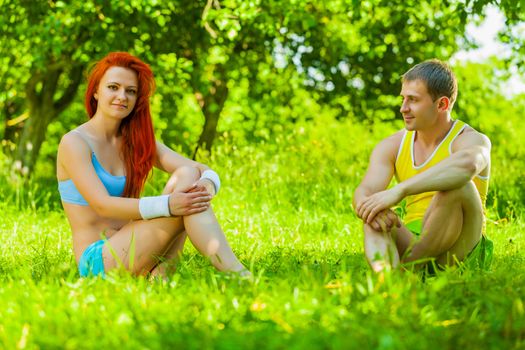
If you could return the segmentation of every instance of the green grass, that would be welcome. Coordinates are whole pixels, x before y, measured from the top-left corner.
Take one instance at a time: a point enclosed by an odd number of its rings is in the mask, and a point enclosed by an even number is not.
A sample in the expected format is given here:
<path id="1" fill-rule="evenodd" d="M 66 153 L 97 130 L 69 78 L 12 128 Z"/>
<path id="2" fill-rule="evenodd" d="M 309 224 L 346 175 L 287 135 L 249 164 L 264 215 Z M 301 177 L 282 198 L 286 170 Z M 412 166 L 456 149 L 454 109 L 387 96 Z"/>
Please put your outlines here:
<path id="1" fill-rule="evenodd" d="M 188 244 L 177 272 L 166 283 L 110 273 L 107 280 L 79 279 L 72 253 L 69 226 L 61 210 L 54 180 L 44 177 L 22 186 L 8 179 L 0 188 L 0 317 L 0 348 L 57 348 L 76 349 L 109 348 L 150 349 L 189 348 L 249 348 L 426 349 L 525 349 L 525 258 L 523 254 L 525 217 L 519 209 L 524 203 L 512 202 L 513 210 L 505 217 L 500 207 L 514 198 L 517 185 L 490 197 L 488 232 L 495 244 L 494 261 L 491 271 L 446 271 L 424 281 L 420 274 L 393 272 L 380 279 L 370 273 L 364 258 L 360 225 L 350 206 L 353 190 L 364 172 L 369 152 L 377 140 L 393 130 L 386 127 L 370 132 L 358 124 L 324 121 L 310 127 L 299 126 L 293 131 L 276 134 L 270 143 L 235 148 L 236 140 L 224 139 L 212 156 L 203 159 L 221 174 L 224 189 L 214 201 L 214 208 L 235 252 L 252 270 L 257 278 L 250 282 L 219 274 Z M 509 184 L 498 182 L 498 173 L 511 170 L 516 177 L 522 176 L 525 167 L 517 158 L 507 170 L 498 169 L 499 160 L 494 157 L 493 186 L 500 189 Z M 161 187 L 163 177 L 159 176 L 146 190 L 149 194 Z"/>

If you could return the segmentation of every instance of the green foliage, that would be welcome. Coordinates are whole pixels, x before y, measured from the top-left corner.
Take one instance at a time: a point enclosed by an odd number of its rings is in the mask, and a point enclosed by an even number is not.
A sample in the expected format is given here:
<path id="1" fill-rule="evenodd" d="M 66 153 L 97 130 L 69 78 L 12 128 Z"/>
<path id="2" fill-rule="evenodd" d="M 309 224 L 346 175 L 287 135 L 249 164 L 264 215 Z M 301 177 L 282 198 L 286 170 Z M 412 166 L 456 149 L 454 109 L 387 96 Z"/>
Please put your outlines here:
<path id="1" fill-rule="evenodd" d="M 524 29 L 525 17 L 525 2 L 522 0 L 503 0 L 499 1 L 493 0 L 470 0 L 466 2 L 466 12 L 478 15 L 482 15 L 488 4 L 489 5 L 497 6 L 505 16 L 505 27 L 499 32 L 499 40 L 512 49 L 512 55 L 506 58 L 508 65 L 519 69 L 523 73 L 524 64 L 525 42 Z"/>
<path id="2" fill-rule="evenodd" d="M 235 106 L 235 114 L 247 127 L 241 132 L 257 140 L 260 125 L 269 130 L 278 124 L 293 122 L 304 118 L 300 110 L 289 106 L 303 100 L 327 103 L 340 118 L 355 116 L 362 120 L 395 120 L 400 75 L 414 63 L 432 57 L 447 59 L 457 50 L 469 14 L 481 12 L 488 1 L 446 2 L 434 0 L 422 1 L 323 1 L 299 0 L 290 2 L 274 1 L 242 1 L 232 0 L 220 2 L 154 1 L 101 2 L 95 1 L 18 1 L 4 0 L 0 20 L 0 91 L 0 120 L 8 121 L 26 112 L 29 117 L 15 132 L 3 125 L 5 142 L 17 142 L 17 131 L 21 136 L 15 158 L 31 168 L 38 154 L 49 124 L 60 114 L 57 122 L 69 126 L 72 113 L 61 111 L 83 92 L 75 77 L 91 63 L 110 51 L 130 51 L 151 63 L 157 75 L 158 87 L 156 116 L 166 142 L 183 145 L 184 152 L 192 153 L 197 144 L 211 146 L 217 131 L 237 132 L 238 127 L 224 129 L 228 123 L 219 123 L 219 119 L 229 115 L 222 109 Z M 35 125 L 35 119 L 46 120 Z"/>
<path id="3" fill-rule="evenodd" d="M 522 210 L 525 203 L 525 182 L 508 169 L 515 167 L 521 168 L 516 161 L 525 157 L 524 149 L 516 144 L 516 140 L 522 139 L 522 131 L 518 126 L 521 122 L 522 111 L 525 107 L 525 95 L 505 95 L 502 90 L 501 84 L 506 80 L 504 63 L 495 59 L 491 62 L 462 64 L 455 68 L 459 83 L 459 92 L 455 115 L 486 135 L 490 138 L 492 145 L 492 160 L 491 187 L 488 198 L 488 205 L 494 207 L 495 219 L 510 217 L 516 212 Z"/>
<path id="4" fill-rule="evenodd" d="M 186 50 L 204 29 L 196 25 L 201 12 L 198 6 L 189 3 L 183 7 L 174 2 L 164 3 L 156 1 L 108 2 L 103 4 L 96 1 L 73 2 L 51 1 L 3 1 L 0 19 L 0 64 L 0 88 L 7 93 L 0 95 L 1 120 L 15 119 L 19 113 L 26 112 L 29 117 L 22 123 L 18 123 L 19 132 L 12 132 L 7 122 L 3 127 L 5 140 L 18 145 L 14 158 L 30 171 L 34 166 L 49 124 L 71 103 L 77 91 L 82 73 L 93 60 L 97 60 L 111 51 L 130 51 L 153 63 L 158 54 L 176 52 L 182 56 L 181 51 Z M 166 39 L 177 37 L 176 41 Z"/>
<path id="5" fill-rule="evenodd" d="M 459 16 L 460 5 L 438 1 L 413 2 L 401 1 L 377 1 L 356 2 L 332 1 L 325 2 L 309 1 L 297 1 L 301 5 L 292 4 L 294 16 L 286 17 L 274 14 L 277 18 L 282 17 L 282 36 L 277 38 L 286 49 L 285 54 L 288 64 L 293 64 L 308 73 L 306 83 L 316 89 L 324 93 L 324 101 L 331 101 L 335 96 L 347 99 L 350 110 L 361 119 L 374 119 L 374 112 L 380 110 L 389 110 L 388 119 L 395 119 L 391 109 L 397 106 L 384 99 L 378 99 L 384 95 L 398 95 L 400 76 L 412 65 L 423 60 L 435 57 L 447 60 L 457 49 L 458 33 L 462 33 L 465 24 Z M 341 113 L 349 113 L 343 109 Z"/>

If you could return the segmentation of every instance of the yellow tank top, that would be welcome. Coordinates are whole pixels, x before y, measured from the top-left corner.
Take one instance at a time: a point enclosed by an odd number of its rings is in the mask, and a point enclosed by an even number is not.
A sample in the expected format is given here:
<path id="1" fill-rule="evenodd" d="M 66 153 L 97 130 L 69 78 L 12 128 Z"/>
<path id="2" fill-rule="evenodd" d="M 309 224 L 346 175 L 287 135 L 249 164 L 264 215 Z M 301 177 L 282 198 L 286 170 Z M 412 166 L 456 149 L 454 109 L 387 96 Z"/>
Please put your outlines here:
<path id="1" fill-rule="evenodd" d="M 401 142 L 398 152 L 395 164 L 395 176 L 398 183 L 406 180 L 432 167 L 452 154 L 451 146 L 456 137 L 460 134 L 467 125 L 460 120 L 456 120 L 446 136 L 424 163 L 418 166 L 414 166 L 414 152 L 413 148 L 414 144 L 415 132 L 406 130 Z M 409 224 L 417 220 L 422 220 L 426 210 L 430 204 L 432 198 L 436 192 L 432 191 L 406 197 L 406 214 L 404 218 L 404 223 Z M 485 203 L 488 190 L 488 183 L 489 177 L 475 176 L 473 180 L 481 199 L 484 211 L 485 213 Z"/>

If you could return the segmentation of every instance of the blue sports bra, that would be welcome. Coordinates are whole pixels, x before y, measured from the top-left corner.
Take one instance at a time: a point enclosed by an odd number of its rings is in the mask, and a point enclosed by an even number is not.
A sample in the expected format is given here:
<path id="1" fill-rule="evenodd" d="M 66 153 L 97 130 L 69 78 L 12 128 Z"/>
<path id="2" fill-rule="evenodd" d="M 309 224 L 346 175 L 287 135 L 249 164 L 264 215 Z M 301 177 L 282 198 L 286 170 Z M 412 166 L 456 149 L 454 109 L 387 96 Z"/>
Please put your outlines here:
<path id="1" fill-rule="evenodd" d="M 126 176 L 115 176 L 105 170 L 97 159 L 94 152 L 92 152 L 92 162 L 96 173 L 110 195 L 113 196 L 119 197 L 123 194 L 126 182 Z M 89 205 L 80 193 L 71 179 L 58 182 L 58 187 L 62 202 L 85 206 Z"/>

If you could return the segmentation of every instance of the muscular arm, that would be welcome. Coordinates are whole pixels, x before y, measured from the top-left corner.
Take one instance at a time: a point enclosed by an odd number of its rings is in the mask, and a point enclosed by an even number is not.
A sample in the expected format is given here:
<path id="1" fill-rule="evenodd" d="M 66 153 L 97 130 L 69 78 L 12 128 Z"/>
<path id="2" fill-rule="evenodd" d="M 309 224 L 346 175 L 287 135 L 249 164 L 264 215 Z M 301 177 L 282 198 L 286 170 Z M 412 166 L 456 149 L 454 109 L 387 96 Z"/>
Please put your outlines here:
<path id="1" fill-rule="evenodd" d="M 403 197 L 430 191 L 444 191 L 451 190 L 462 187 L 475 176 L 479 174 L 490 165 L 490 153 L 491 145 L 489 139 L 484 135 L 472 130 L 471 130 L 460 135 L 454 143 L 453 154 L 429 169 L 397 185 Z"/>
<path id="2" fill-rule="evenodd" d="M 490 142 L 487 137 L 471 129 L 460 135 L 454 143 L 452 151 L 452 155 L 429 169 L 400 183 L 391 189 L 376 193 L 366 198 L 359 208 L 360 217 L 367 222 L 370 223 L 379 212 L 396 204 L 402 199 L 407 196 L 432 191 L 446 191 L 462 187 L 475 176 L 482 173 L 487 172 L 490 165 Z"/>
<path id="3" fill-rule="evenodd" d="M 387 187 L 391 180 L 394 172 L 395 155 L 397 150 L 396 145 L 400 144 L 396 142 L 399 137 L 396 134 L 380 142 L 375 148 L 371 154 L 367 171 L 363 179 L 360 184 L 356 189 L 354 193 L 353 203 L 355 208 L 366 197 L 383 190 Z"/>
<path id="4" fill-rule="evenodd" d="M 368 197 L 385 189 L 391 181 L 394 171 L 395 157 L 404 132 L 401 131 L 382 141 L 376 146 L 371 155 L 367 171 L 362 181 L 354 193 L 353 204 L 357 214 L 362 219 L 364 219 L 360 211 L 362 205 Z M 383 213 L 381 220 L 370 220 L 370 224 L 377 230 L 384 229 L 385 224 L 390 227 L 398 223 L 397 216 L 387 208 Z"/>

